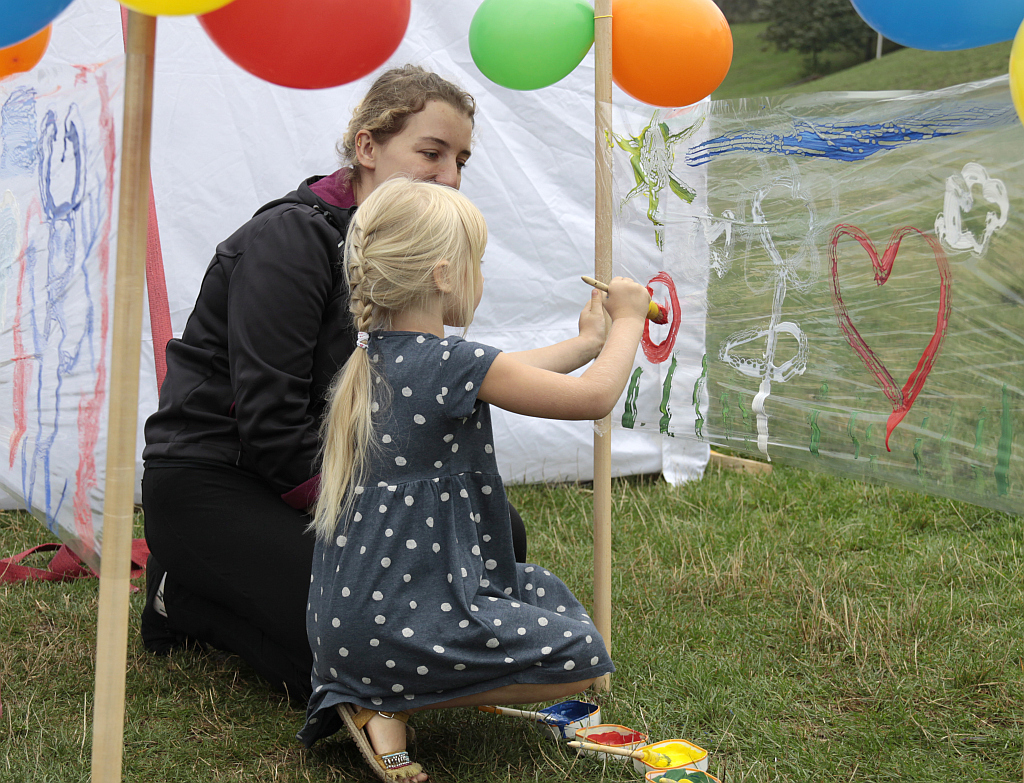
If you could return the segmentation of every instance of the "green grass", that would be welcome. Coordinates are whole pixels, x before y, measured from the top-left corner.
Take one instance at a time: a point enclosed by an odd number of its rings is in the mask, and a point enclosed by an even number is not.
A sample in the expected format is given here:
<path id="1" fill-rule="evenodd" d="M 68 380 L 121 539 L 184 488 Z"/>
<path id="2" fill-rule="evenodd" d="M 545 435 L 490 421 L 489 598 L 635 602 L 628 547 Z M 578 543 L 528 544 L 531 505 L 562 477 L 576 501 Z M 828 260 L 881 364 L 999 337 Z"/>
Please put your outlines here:
<path id="1" fill-rule="evenodd" d="M 733 60 L 725 80 L 711 97 L 716 100 L 767 95 L 787 90 L 793 86 L 810 78 L 850 67 L 861 60 L 857 55 L 849 52 L 832 52 L 820 55 L 819 74 L 808 74 L 806 58 L 796 51 L 780 52 L 775 46 L 758 37 L 767 27 L 769 23 L 745 23 L 731 26 L 733 41 Z"/>
<path id="2" fill-rule="evenodd" d="M 931 90 L 956 84 L 985 79 L 1007 73 L 1011 41 L 974 49 L 950 52 L 935 52 L 901 48 L 878 59 L 859 63 L 859 57 L 850 53 L 828 53 L 822 56 L 821 74 L 807 76 L 804 57 L 795 52 L 781 52 L 756 36 L 766 27 L 766 23 L 732 25 L 734 53 L 732 66 L 724 82 L 712 96 L 715 100 L 793 93 L 860 90 Z"/>
<path id="3" fill-rule="evenodd" d="M 1006 74 L 1012 41 L 969 50 L 942 52 L 902 49 L 886 55 L 879 60 L 873 60 L 785 90 L 787 92 L 813 92 L 859 90 L 933 90 L 952 85 L 982 80 Z"/>
<path id="4" fill-rule="evenodd" d="M 604 719 L 646 731 L 656 738 L 684 737 L 711 751 L 711 772 L 727 783 L 782 781 L 1021 781 L 1024 716 L 1024 533 L 1017 518 L 964 504 L 778 467 L 770 477 L 709 471 L 703 480 L 677 488 L 650 479 L 614 482 L 614 674 L 612 694 L 601 697 Z M 145 655 L 136 636 L 142 595 L 133 596 L 123 779 L 133 781 L 369 781 L 353 743 L 339 735 L 306 752 L 293 738 L 303 719 L 303 709 L 266 690 L 235 658 L 185 652 L 162 660 Z M 0 781 L 88 781 L 97 582 L 0 586 Z M 438 781 L 636 781 L 632 768 L 586 760 L 538 734 L 523 720 L 463 710 L 419 714 L 416 756 Z M 550 567 L 590 603 L 590 489 L 583 486 L 521 486 L 510 491 L 530 530 L 531 559 Z M 48 537 L 31 518 L 9 513 L 0 517 L 0 551 L 11 554 Z"/>

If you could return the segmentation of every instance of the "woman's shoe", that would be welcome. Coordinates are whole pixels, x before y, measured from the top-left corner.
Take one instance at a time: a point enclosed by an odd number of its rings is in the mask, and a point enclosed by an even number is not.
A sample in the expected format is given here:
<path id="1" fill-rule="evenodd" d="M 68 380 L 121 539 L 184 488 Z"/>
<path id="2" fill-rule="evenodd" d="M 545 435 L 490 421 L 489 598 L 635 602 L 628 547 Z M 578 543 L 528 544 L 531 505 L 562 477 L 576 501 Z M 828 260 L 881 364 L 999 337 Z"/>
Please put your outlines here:
<path id="1" fill-rule="evenodd" d="M 147 562 L 146 576 L 147 586 L 147 596 L 141 617 L 141 633 L 145 649 L 156 655 L 167 655 L 175 650 L 187 647 L 189 642 L 188 638 L 172 629 L 168 621 L 164 593 L 167 574 L 151 554 Z"/>
<path id="2" fill-rule="evenodd" d="M 377 715 L 407 723 L 410 716 L 405 712 L 388 713 L 365 709 L 349 703 L 335 705 L 337 711 L 367 762 L 380 780 L 402 783 L 424 772 L 422 766 L 411 761 L 406 750 L 388 754 L 376 754 L 365 728 L 370 719 Z"/>

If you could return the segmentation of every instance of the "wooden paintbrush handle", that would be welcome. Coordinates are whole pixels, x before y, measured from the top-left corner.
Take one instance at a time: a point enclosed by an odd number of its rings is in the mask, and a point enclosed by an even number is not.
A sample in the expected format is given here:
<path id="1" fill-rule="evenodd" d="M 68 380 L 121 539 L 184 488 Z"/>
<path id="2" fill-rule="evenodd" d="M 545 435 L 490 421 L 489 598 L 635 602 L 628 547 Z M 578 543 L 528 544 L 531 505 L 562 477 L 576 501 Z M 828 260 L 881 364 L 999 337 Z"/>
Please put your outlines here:
<path id="1" fill-rule="evenodd" d="M 478 706 L 478 710 L 498 714 L 515 717 L 521 717 L 541 721 L 547 723 L 558 722 L 557 718 L 542 712 L 520 710 L 513 708 L 497 706 L 484 705 Z"/>
<path id="2" fill-rule="evenodd" d="M 571 741 L 566 744 L 571 747 L 597 751 L 614 755 L 626 756 L 643 760 L 643 754 L 638 751 L 633 751 L 621 748 L 592 743 L 576 741 Z"/>
<path id="3" fill-rule="evenodd" d="M 649 305 L 647 316 L 648 319 L 663 322 L 661 310 L 660 306 L 652 299 Z M 584 282 L 603 292 L 607 293 L 609 289 L 608 285 L 597 280 L 589 276 L 580 276 Z"/>

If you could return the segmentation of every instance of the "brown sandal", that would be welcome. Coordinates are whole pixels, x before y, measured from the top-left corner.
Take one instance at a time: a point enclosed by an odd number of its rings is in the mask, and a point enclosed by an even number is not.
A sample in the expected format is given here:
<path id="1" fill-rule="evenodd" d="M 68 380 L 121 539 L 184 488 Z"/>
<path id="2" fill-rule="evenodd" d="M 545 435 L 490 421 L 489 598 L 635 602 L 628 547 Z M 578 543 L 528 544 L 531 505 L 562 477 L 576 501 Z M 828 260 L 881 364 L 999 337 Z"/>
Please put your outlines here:
<path id="1" fill-rule="evenodd" d="M 362 708 L 350 703 L 336 704 L 336 710 L 341 717 L 364 757 L 380 780 L 400 783 L 423 772 L 422 766 L 410 760 L 408 752 L 404 750 L 389 754 L 376 754 L 365 728 L 366 723 L 372 718 L 377 715 L 407 723 L 410 716 L 407 712 L 386 713 Z"/>

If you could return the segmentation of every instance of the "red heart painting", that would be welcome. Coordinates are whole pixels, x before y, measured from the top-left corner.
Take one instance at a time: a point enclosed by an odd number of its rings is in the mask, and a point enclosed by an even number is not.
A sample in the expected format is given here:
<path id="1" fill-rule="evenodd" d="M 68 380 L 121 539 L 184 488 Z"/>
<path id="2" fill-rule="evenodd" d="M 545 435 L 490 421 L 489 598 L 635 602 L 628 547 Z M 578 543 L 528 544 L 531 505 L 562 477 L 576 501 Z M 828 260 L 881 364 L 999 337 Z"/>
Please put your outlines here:
<path id="1" fill-rule="evenodd" d="M 915 228 L 907 226 L 894 230 L 880 260 L 870 238 L 859 228 L 846 224 L 838 224 L 832 232 L 829 251 L 831 266 L 833 302 L 837 320 L 850 345 L 864 362 L 892 404 L 893 410 L 887 421 L 885 445 L 890 452 L 889 439 L 894 429 L 911 409 L 935 362 L 947 329 L 951 310 L 951 299 L 950 295 L 952 280 L 947 258 L 937 240 Z M 855 327 L 841 295 L 838 274 L 837 244 L 843 235 L 852 236 L 864 249 L 871 259 L 876 285 L 883 286 L 889 278 L 901 242 L 909 233 L 916 233 L 926 241 L 933 252 L 940 279 L 940 293 L 936 327 L 915 368 L 901 389 L 882 362 L 867 344 Z"/>

